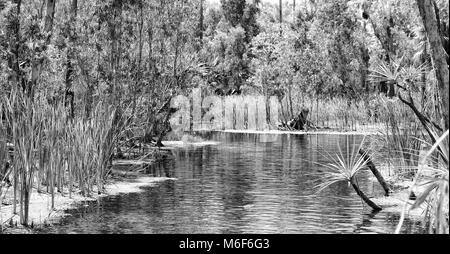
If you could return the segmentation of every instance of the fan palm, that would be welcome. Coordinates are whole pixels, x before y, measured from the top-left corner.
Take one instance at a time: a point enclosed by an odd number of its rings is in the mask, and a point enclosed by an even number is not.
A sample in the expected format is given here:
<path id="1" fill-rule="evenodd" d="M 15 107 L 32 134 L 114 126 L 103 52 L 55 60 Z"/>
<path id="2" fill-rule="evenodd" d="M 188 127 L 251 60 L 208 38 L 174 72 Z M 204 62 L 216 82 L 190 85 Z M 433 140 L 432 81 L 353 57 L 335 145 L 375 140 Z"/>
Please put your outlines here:
<path id="1" fill-rule="evenodd" d="M 328 153 L 328 157 L 333 162 L 324 164 L 320 163 L 317 164 L 324 167 L 325 171 L 320 173 L 320 179 L 321 183 L 316 186 L 318 192 L 320 192 L 332 185 L 339 182 L 347 182 L 351 185 L 362 200 L 373 209 L 378 211 L 383 209 L 382 208 L 369 199 L 360 188 L 357 181 L 357 175 L 362 169 L 366 168 L 367 164 L 371 157 L 367 152 L 360 154 L 358 153 L 362 148 L 364 142 L 364 138 L 359 145 L 358 148 L 354 145 L 351 152 L 349 147 L 347 144 L 347 157 L 343 154 L 340 146 L 338 143 L 338 152 L 334 157 Z"/>

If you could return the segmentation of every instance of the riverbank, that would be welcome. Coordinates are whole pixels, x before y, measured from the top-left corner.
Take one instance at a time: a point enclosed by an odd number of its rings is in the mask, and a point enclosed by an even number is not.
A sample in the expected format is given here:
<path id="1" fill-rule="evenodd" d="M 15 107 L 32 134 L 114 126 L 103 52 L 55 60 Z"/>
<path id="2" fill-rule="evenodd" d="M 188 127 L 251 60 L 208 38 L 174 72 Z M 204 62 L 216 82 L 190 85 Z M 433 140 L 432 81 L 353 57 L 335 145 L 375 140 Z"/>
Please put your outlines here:
<path id="1" fill-rule="evenodd" d="M 298 131 L 276 130 L 224 130 L 220 132 L 228 133 L 232 133 L 255 134 L 267 134 L 271 135 L 271 134 L 275 135 L 279 134 L 302 135 L 380 135 L 381 131 L 377 129 L 373 129 L 353 131 L 343 131 L 335 130 L 329 129 L 331 130 L 320 130 Z"/>
<path id="2" fill-rule="evenodd" d="M 104 197 L 130 193 L 137 193 L 143 191 L 142 187 L 151 187 L 165 181 L 173 181 L 177 180 L 176 178 L 164 177 L 150 177 L 145 174 L 145 169 L 153 166 L 166 158 L 171 154 L 170 150 L 180 147 L 194 146 L 216 145 L 220 142 L 207 141 L 191 136 L 186 135 L 179 141 L 163 141 L 164 147 L 157 148 L 158 153 L 151 159 L 120 159 L 114 160 L 110 175 L 105 185 L 105 191 L 101 194 L 97 194 L 95 185 L 90 197 L 82 196 L 79 190 L 73 190 L 70 197 L 67 187 L 61 192 L 55 189 L 54 204 L 54 209 L 52 209 L 51 201 L 51 194 L 44 192 L 39 193 L 35 187 L 31 194 L 29 209 L 29 222 L 30 227 L 25 227 L 20 224 L 20 219 L 19 215 L 20 207 L 16 208 L 17 214 L 14 214 L 13 209 L 14 198 L 13 195 L 13 188 L 9 187 L 3 194 L 3 198 L 0 205 L 0 233 L 13 234 L 20 234 L 33 233 L 34 228 L 50 225 L 57 223 L 63 218 L 68 215 L 65 211 L 79 207 Z"/>
<path id="3" fill-rule="evenodd" d="M 65 211 L 79 207 L 84 205 L 88 202 L 93 202 L 103 197 L 131 193 L 137 193 L 143 191 L 142 187 L 150 187 L 165 181 L 175 181 L 175 178 L 163 177 L 151 177 L 139 172 L 135 166 L 140 164 L 135 161 L 118 160 L 113 163 L 113 167 L 111 175 L 105 185 L 105 191 L 101 194 L 97 194 L 95 190 L 90 197 L 82 196 L 80 192 L 74 189 L 70 197 L 67 188 L 60 192 L 56 192 L 54 198 L 54 209 L 52 209 L 51 202 L 51 195 L 48 193 L 40 193 L 34 188 L 31 195 L 29 209 L 29 222 L 30 227 L 25 227 L 21 225 L 19 215 L 13 213 L 13 197 L 12 188 L 7 189 L 0 207 L 0 233 L 13 234 L 19 234 L 32 233 L 33 229 L 52 224 L 57 223 L 64 217 L 68 215 Z M 144 165 L 152 165 L 158 161 L 146 161 Z M 17 205 L 17 212 L 21 208 Z M 128 170 L 123 170 L 124 167 L 128 167 Z"/>
<path id="4" fill-rule="evenodd" d="M 413 186 L 413 179 L 402 178 L 391 171 L 394 170 L 390 168 L 386 165 L 381 165 L 376 168 L 381 173 L 391 189 L 391 192 L 389 196 L 377 196 L 372 198 L 372 201 L 379 205 L 385 212 L 396 213 L 401 215 L 406 207 L 406 217 L 415 220 L 420 221 L 423 217 L 425 211 L 424 207 L 419 207 L 413 210 L 409 210 L 415 201 L 410 199 L 411 189 L 415 196 L 419 196 L 420 194 L 424 192 L 425 188 L 419 185 Z M 378 181 L 375 176 L 371 175 L 370 179 L 374 184 L 378 184 Z"/>

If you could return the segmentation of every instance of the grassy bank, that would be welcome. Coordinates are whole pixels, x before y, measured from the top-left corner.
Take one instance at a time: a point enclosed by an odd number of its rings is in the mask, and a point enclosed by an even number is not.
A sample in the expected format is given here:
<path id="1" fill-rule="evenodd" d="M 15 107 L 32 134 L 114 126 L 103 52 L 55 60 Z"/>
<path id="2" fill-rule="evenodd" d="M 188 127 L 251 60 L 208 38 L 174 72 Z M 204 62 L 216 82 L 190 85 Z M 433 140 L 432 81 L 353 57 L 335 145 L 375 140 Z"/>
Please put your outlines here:
<path id="1" fill-rule="evenodd" d="M 5 233 L 32 233 L 36 229 L 59 222 L 61 218 L 67 216 L 66 210 L 76 208 L 88 202 L 95 201 L 103 197 L 128 193 L 135 193 L 143 191 L 142 187 L 149 187 L 165 181 L 173 181 L 177 179 L 162 176 L 156 177 L 151 177 L 139 172 L 143 164 L 147 166 L 159 162 L 156 160 L 145 160 L 143 163 L 135 160 L 118 160 L 113 162 L 112 172 L 108 177 L 103 186 L 105 190 L 101 193 L 93 193 L 89 196 L 83 195 L 80 189 L 74 189 L 70 196 L 68 190 L 57 192 L 53 197 L 50 193 L 38 192 L 37 189 L 33 189 L 29 203 L 28 226 L 21 225 L 20 220 L 20 215 L 14 213 L 12 205 L 14 201 L 13 193 L 12 189 L 5 190 L 3 197 L 2 206 L 0 206 L 0 221 L 2 221 L 0 232 Z"/>
<path id="2" fill-rule="evenodd" d="M 448 176 L 448 131 L 440 136 L 435 136 L 436 142 L 431 144 L 410 133 L 383 135 L 385 136 L 373 136 L 369 147 L 374 150 L 383 152 L 374 153 L 371 157 L 379 171 L 390 186 L 390 192 L 389 196 L 376 196 L 371 200 L 387 211 L 400 214 L 401 218 L 396 233 L 400 232 L 403 222 L 405 218 L 411 218 L 421 222 L 425 232 L 430 233 L 441 233 L 448 234 L 449 230 L 449 199 Z M 375 177 L 371 177 L 374 182 L 379 181 Z"/>
<path id="3" fill-rule="evenodd" d="M 51 103 L 47 101 L 33 100 L 18 90 L 14 90 L 0 97 L 0 228 L 20 226 L 30 228 L 50 221 L 54 218 L 59 218 L 64 210 L 85 201 L 94 200 L 102 196 L 122 192 L 139 191 L 139 186 L 150 184 L 164 179 L 150 179 L 138 174 L 132 175 L 121 175 L 114 172 L 115 166 L 112 160 L 116 157 L 132 157 L 136 160 L 145 160 L 148 165 L 165 152 L 141 144 L 139 148 L 128 146 L 125 133 L 130 122 L 123 112 L 121 108 L 100 102 L 93 109 L 89 116 L 74 116 L 64 103 Z"/>
<path id="4" fill-rule="evenodd" d="M 120 116 L 120 112 L 115 108 L 101 104 L 97 105 L 91 117 L 85 118 L 72 116 L 63 104 L 52 105 L 44 102 L 35 102 L 18 91 L 13 91 L 6 97 L 2 97 L 0 101 L 0 109 L 2 117 L 0 139 L 0 176 L 1 180 L 0 191 L 0 200 L 6 199 L 6 195 L 11 195 L 13 213 L 19 215 L 20 225 L 31 226 L 30 216 L 33 212 L 30 205 L 34 193 L 47 193 L 50 197 L 50 209 L 56 209 L 56 196 L 66 193 L 69 198 L 75 195 L 90 197 L 95 194 L 102 194 L 105 190 L 104 185 L 108 175 L 113 154 L 124 122 Z"/>

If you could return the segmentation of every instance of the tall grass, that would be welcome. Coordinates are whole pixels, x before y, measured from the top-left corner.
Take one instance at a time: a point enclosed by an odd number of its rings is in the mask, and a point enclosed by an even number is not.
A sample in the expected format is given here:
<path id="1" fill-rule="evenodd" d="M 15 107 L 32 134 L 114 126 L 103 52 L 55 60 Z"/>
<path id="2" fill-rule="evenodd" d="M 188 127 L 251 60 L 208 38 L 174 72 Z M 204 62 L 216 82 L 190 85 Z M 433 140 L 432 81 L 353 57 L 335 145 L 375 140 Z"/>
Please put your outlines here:
<path id="1" fill-rule="evenodd" d="M 394 165 L 394 175 L 401 178 L 405 178 L 412 177 L 416 171 L 420 152 L 423 144 L 422 139 L 422 127 L 419 121 L 414 118 L 408 118 L 408 115 L 411 115 L 409 110 L 399 105 L 399 101 L 383 99 L 382 102 L 382 108 L 381 121 L 384 122 L 385 126 L 383 133 L 385 135 L 379 135 L 377 139 L 382 139 L 380 143 L 384 143 L 387 151 L 387 161 L 389 165 Z"/>
<path id="2" fill-rule="evenodd" d="M 9 187 L 9 184 L 8 180 L 11 173 L 10 161 L 6 134 L 7 132 L 6 125 L 6 121 L 3 119 L 3 115 L 1 114 L 3 106 L 0 99 L 0 209 L 1 209 L 3 202 L 2 202 L 4 194 Z M 0 233 L 2 230 L 2 224 L 1 222 L 2 218 L 0 218 Z"/>
<path id="3" fill-rule="evenodd" d="M 35 151 L 42 138 L 41 132 L 43 120 L 41 112 L 37 112 L 31 102 L 23 97 L 23 95 L 18 93 L 12 93 L 10 98 L 5 100 L 6 112 L 6 117 L 9 124 L 11 139 L 14 149 L 13 173 L 14 179 L 14 198 L 13 207 L 14 213 L 17 213 L 17 206 L 15 200 L 19 196 L 19 207 L 20 221 L 23 225 L 28 223 L 29 204 L 34 180 L 34 174 L 36 170 L 35 157 Z"/>
<path id="4" fill-rule="evenodd" d="M 414 116 L 408 112 L 407 106 L 394 102 L 390 102 L 390 109 L 386 108 L 386 101 L 393 101 L 385 96 L 381 95 L 372 95 L 366 99 L 352 100 L 341 98 L 326 99 L 309 97 L 305 96 L 301 100 L 293 102 L 294 116 L 300 114 L 301 110 L 305 108 L 309 109 L 309 120 L 316 126 L 320 128 L 327 128 L 348 131 L 383 130 L 385 121 L 391 112 L 396 112 L 396 120 L 399 125 L 399 129 L 409 125 L 414 120 Z M 288 100 L 285 98 L 282 102 L 284 111 L 283 115 L 289 116 L 288 107 L 289 109 Z"/>
<path id="5" fill-rule="evenodd" d="M 400 232 L 407 211 L 416 209 L 420 207 L 425 208 L 425 212 L 423 214 L 423 219 L 424 225 L 428 225 L 428 233 L 449 234 L 449 167 L 448 163 L 449 155 L 448 151 L 449 143 L 449 132 L 448 130 L 440 137 L 436 137 L 437 142 L 420 158 L 417 175 L 416 174 L 412 185 L 409 190 L 411 194 L 414 187 L 418 187 L 423 189 L 415 201 L 410 207 L 406 201 L 404 207 L 401 218 L 396 230 L 396 234 Z M 438 152 L 437 163 L 433 163 L 430 167 L 428 161 L 437 150 Z"/>
<path id="6" fill-rule="evenodd" d="M 13 91 L 8 97 L 4 96 L 0 100 L 0 115 L 5 115 L 5 119 L 0 125 L 0 167 L 4 168 L 5 160 L 5 143 L 10 142 L 14 150 L 10 169 L 13 187 L 13 212 L 19 215 L 21 224 L 29 225 L 28 219 L 30 199 L 34 188 L 39 192 L 49 193 L 51 198 L 51 208 L 55 208 L 55 197 L 57 193 L 72 195 L 75 190 L 79 190 L 83 196 L 90 196 L 95 189 L 98 193 L 103 192 L 110 162 L 121 131 L 126 121 L 122 121 L 121 116 L 114 107 L 107 107 L 100 103 L 95 108 L 90 119 L 85 119 L 76 117 L 72 119 L 67 109 L 63 104 L 53 105 L 33 102 L 19 91 Z M 4 172 L 2 176 L 9 177 Z"/>

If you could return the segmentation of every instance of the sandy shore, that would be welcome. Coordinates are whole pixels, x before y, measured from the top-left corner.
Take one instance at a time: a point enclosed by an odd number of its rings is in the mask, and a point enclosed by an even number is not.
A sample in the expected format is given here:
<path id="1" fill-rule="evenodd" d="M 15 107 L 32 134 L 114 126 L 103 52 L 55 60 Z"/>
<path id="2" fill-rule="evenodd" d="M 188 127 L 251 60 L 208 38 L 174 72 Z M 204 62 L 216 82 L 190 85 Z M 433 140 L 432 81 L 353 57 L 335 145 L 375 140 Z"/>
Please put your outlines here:
<path id="1" fill-rule="evenodd" d="M 166 145 L 166 149 L 171 149 L 179 147 L 186 147 L 193 146 L 197 147 L 215 145 L 219 145 L 220 143 L 221 142 L 211 141 L 192 142 L 176 141 L 163 141 L 162 143 L 165 147 Z"/>
<path id="2" fill-rule="evenodd" d="M 372 200 L 381 207 L 383 208 L 383 211 L 388 212 L 402 214 L 406 203 L 407 212 L 405 216 L 412 219 L 419 220 L 423 217 L 424 209 L 420 208 L 420 207 L 411 211 L 410 208 L 415 201 L 409 199 L 409 189 L 405 189 L 401 190 L 394 190 L 388 197 L 382 196 L 373 198 Z M 416 189 L 415 193 L 416 195 L 420 193 Z"/>
<path id="3" fill-rule="evenodd" d="M 70 198 L 67 192 L 55 194 L 54 205 L 54 209 L 51 208 L 51 195 L 44 193 L 39 193 L 34 189 L 30 200 L 29 213 L 29 217 L 30 225 L 36 226 L 55 223 L 59 221 L 63 217 L 67 215 L 65 211 L 69 209 L 78 207 L 87 201 L 94 201 L 101 197 L 129 193 L 134 193 L 143 191 L 142 187 L 154 186 L 165 181 L 174 181 L 174 178 L 156 177 L 140 177 L 133 179 L 127 179 L 123 178 L 119 180 L 110 180 L 108 184 L 105 186 L 106 192 L 100 195 L 95 194 L 90 197 L 84 197 L 75 191 Z M 13 214 L 13 207 L 10 203 L 9 205 L 2 205 L 0 208 L 0 219 L 3 229 L 6 229 L 5 233 L 27 233 L 20 225 L 19 215 Z M 9 224 L 18 225 L 18 228 L 8 228 Z M 19 210 L 19 205 L 16 209 Z"/>
<path id="4" fill-rule="evenodd" d="M 392 191 L 388 197 L 384 196 L 380 196 L 372 198 L 372 200 L 381 207 L 383 208 L 383 211 L 394 213 L 402 214 L 403 210 L 404 210 L 406 205 L 407 210 L 406 217 L 417 220 L 420 220 L 423 216 L 425 210 L 423 206 L 413 210 L 410 210 L 410 207 L 414 204 L 415 200 L 410 200 L 410 189 L 413 184 L 413 180 L 399 179 L 394 175 L 388 175 L 389 170 L 387 166 L 386 165 L 377 166 L 377 168 L 391 187 L 391 191 Z M 413 186 L 412 190 L 417 197 L 424 191 L 423 187 Z M 372 175 L 369 179 L 378 185 L 378 180 Z"/>
<path id="5" fill-rule="evenodd" d="M 298 131 L 294 131 L 272 130 L 260 130 L 262 131 L 254 130 L 224 130 L 220 132 L 230 133 L 234 133 L 255 134 L 281 134 L 304 135 L 377 135 L 381 133 L 377 130 L 373 130 L 355 131 L 342 131 L 326 130 L 322 130 Z"/>

